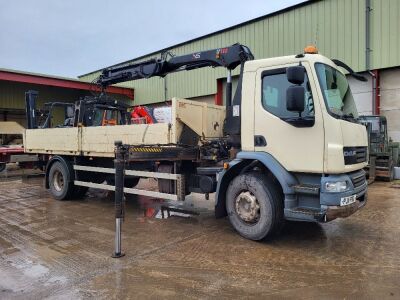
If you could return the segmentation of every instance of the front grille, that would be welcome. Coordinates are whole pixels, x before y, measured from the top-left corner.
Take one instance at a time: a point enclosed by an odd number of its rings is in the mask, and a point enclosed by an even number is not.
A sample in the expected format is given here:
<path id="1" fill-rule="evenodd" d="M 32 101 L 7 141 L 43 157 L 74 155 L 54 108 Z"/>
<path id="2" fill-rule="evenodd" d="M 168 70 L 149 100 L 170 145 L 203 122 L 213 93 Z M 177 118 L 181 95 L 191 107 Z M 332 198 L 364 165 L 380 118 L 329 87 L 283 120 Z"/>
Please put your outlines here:
<path id="1" fill-rule="evenodd" d="M 362 146 L 360 147 L 344 147 L 343 149 L 344 159 L 345 165 L 349 165 L 354 164 L 365 162 L 367 161 L 367 147 Z"/>
<path id="2" fill-rule="evenodd" d="M 355 188 L 357 188 L 361 186 L 365 183 L 366 179 L 366 173 L 364 170 L 360 170 L 353 173 L 350 173 L 349 175 L 353 184 Z"/>

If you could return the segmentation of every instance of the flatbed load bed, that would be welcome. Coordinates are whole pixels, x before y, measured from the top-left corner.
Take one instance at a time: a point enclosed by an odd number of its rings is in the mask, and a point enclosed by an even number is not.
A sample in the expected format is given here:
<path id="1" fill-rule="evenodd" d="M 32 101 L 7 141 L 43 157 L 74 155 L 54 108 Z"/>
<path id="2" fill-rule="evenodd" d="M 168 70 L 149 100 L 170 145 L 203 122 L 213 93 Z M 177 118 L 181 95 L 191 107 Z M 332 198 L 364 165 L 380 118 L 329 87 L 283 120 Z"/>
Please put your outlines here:
<path id="1" fill-rule="evenodd" d="M 171 123 L 139 124 L 108 126 L 78 127 L 67 127 L 38 129 L 26 129 L 24 136 L 24 140 L 25 152 L 30 153 L 58 155 L 77 155 L 99 157 L 114 157 L 114 141 L 121 141 L 125 144 L 134 145 L 170 145 L 182 143 L 183 132 L 187 132 L 186 127 L 190 129 L 192 133 L 200 137 L 215 138 L 223 136 L 223 124 L 225 117 L 225 107 L 214 105 L 183 99 L 173 98 L 171 105 Z"/>

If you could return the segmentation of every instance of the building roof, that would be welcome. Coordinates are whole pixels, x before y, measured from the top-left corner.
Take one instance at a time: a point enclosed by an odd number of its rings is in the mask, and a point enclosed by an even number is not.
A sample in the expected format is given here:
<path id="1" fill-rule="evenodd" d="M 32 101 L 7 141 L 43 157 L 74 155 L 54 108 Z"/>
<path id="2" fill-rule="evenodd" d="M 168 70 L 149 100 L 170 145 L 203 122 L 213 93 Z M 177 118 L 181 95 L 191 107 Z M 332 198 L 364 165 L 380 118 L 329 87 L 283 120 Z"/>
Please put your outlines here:
<path id="1" fill-rule="evenodd" d="M 100 91 L 99 87 L 90 82 L 86 82 L 78 79 L 50 75 L 44 74 L 27 72 L 15 70 L 0 68 L 0 80 L 4 81 L 8 81 L 41 85 L 57 87 L 70 89 L 74 89 L 92 91 Z M 106 89 L 108 93 L 124 95 L 133 100 L 134 98 L 134 90 L 131 88 L 110 86 Z"/>

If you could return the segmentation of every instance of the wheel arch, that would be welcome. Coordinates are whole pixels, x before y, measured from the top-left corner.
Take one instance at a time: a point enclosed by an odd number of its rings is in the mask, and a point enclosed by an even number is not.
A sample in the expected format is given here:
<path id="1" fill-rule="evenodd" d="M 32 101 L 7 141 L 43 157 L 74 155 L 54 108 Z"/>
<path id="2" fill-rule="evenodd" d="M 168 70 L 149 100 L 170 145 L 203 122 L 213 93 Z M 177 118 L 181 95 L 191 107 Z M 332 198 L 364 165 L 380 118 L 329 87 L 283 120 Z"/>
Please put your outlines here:
<path id="1" fill-rule="evenodd" d="M 257 166 L 261 168 L 263 173 L 270 175 L 274 179 L 275 183 L 284 195 L 289 194 L 294 194 L 293 186 L 298 183 L 296 178 L 291 174 L 270 154 L 263 152 L 239 152 L 236 159 L 229 163 L 230 167 L 220 173 L 216 192 L 215 215 L 218 219 L 227 216 L 226 205 L 226 192 L 231 180 L 240 174 L 251 170 Z"/>

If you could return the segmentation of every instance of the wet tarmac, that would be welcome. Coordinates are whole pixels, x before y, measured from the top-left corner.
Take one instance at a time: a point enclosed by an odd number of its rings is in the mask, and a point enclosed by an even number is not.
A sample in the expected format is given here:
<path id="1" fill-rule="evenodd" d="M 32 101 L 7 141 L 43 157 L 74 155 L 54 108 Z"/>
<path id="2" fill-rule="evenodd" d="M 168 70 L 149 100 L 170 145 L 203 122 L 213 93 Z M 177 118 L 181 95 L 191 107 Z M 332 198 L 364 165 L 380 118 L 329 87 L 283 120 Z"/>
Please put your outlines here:
<path id="1" fill-rule="evenodd" d="M 181 207 L 185 212 L 168 211 L 169 203 L 141 198 L 127 200 L 125 221 L 123 225 L 123 249 L 127 256 L 119 259 L 111 259 L 114 237 L 114 209 L 112 195 L 101 192 L 91 192 L 84 200 L 63 202 L 53 200 L 42 186 L 42 178 L 24 179 L 12 178 L 0 182 L 0 299 L 92 299 L 197 298 L 206 299 L 250 298 L 343 299 L 400 299 L 400 189 L 388 183 L 374 183 L 369 189 L 369 202 L 365 208 L 347 219 L 339 219 L 327 224 L 302 223 L 288 222 L 281 236 L 270 241 L 254 242 L 245 239 L 236 234 L 226 219 L 216 220 L 213 215 L 213 200 L 206 201 L 193 196 Z"/>

